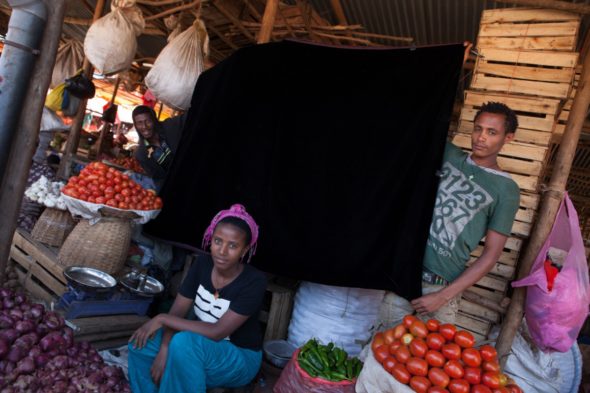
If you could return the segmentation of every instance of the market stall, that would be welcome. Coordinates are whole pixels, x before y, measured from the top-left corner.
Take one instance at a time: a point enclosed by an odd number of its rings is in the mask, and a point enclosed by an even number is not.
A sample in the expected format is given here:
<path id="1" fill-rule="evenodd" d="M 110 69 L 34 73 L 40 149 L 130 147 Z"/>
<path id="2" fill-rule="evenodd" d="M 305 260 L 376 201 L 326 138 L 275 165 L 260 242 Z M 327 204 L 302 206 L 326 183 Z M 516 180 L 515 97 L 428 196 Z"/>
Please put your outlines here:
<path id="1" fill-rule="evenodd" d="M 301 300 L 305 289 L 315 297 L 330 290 L 305 281 L 298 288 L 294 280 L 302 277 L 271 277 L 260 319 L 265 328 L 264 362 L 255 387 L 261 393 L 276 381 L 275 392 L 324 391 L 328 392 L 429 391 L 520 392 L 518 376 L 507 355 L 522 344 L 520 333 L 525 302 L 524 289 L 511 290 L 511 281 L 526 277 L 556 218 L 590 99 L 586 85 L 589 57 L 578 52 L 582 20 L 578 14 L 552 9 L 495 9 L 482 12 L 475 48 L 470 60 L 475 60 L 469 86 L 455 107 L 457 122 L 451 128 L 456 146 L 469 150 L 473 116 L 485 101 L 505 102 L 518 113 L 521 126 L 514 141 L 501 152 L 499 165 L 512 175 L 521 190 L 520 206 L 507 245 L 491 272 L 463 294 L 457 324 L 448 327 L 432 320 L 423 323 L 410 315 L 394 328 L 377 330 L 363 326 L 359 334 L 338 333 L 334 340 L 325 338 L 336 330 L 328 324 L 302 328 L 301 310 L 323 313 L 321 301 L 317 312 Z M 43 206 L 44 212 L 30 232 L 7 225 L 0 229 L 0 282 L 13 289 L 0 289 L 4 313 L 0 328 L 0 359 L 3 382 L 19 388 L 40 389 L 44 378 L 55 379 L 59 367 L 72 372 L 62 378 L 79 391 L 98 391 L 103 383 L 114 391 L 129 391 L 121 370 L 105 365 L 96 350 L 123 346 L 135 330 L 145 322 L 164 285 L 146 272 L 147 264 L 137 263 L 145 253 L 133 253 L 132 227 L 151 221 L 166 202 L 130 179 L 142 169 L 126 153 L 105 155 L 104 140 L 115 121 L 107 121 L 99 134 L 94 155 L 79 142 L 87 110 L 83 100 L 64 147 L 60 174 L 63 184 L 41 183 L 26 188 L 25 197 Z M 242 46 L 304 35 L 324 44 L 378 45 L 394 42 L 412 42 L 412 38 L 367 32 L 359 25 L 350 25 L 339 1 L 331 1 L 337 25 L 323 18 L 309 1 L 288 5 L 275 1 L 245 1 L 241 9 L 232 1 L 198 2 L 136 1 L 145 33 L 161 38 L 170 32 L 169 15 L 184 15 L 184 29 L 200 40 L 199 50 L 217 63 Z M 124 76 L 99 49 L 85 59 L 82 68 L 90 76 L 95 68 L 118 77 L 95 80 L 103 108 L 115 105 L 126 111 L 145 100 L 142 83 L 134 76 Z M 157 116 L 167 117 L 188 109 L 166 93 L 154 75 L 147 79 L 144 66 L 163 67 L 154 54 L 139 58 L 133 48 L 127 66 L 144 73 L 145 80 L 161 93 Z M 0 206 L 8 211 L 20 205 L 20 200 L 3 190 L 10 190 L 20 196 L 25 190 L 23 179 L 28 164 L 12 156 L 6 173 L 0 174 L 3 183 Z M 22 118 L 23 134 L 15 137 L 14 147 L 25 153 L 32 149 L 37 115 Z M 98 27 L 94 23 L 107 11 L 104 1 L 98 0 L 94 9 L 84 2 L 93 19 L 66 17 L 67 25 Z M 374 292 L 354 292 L 355 307 L 348 288 L 342 315 L 352 316 L 363 300 L 383 294 Z M 54 61 L 60 31 L 43 38 L 54 54 L 45 54 L 47 65 Z M 41 86 L 49 85 L 50 74 L 39 67 L 32 78 Z M 42 95 L 30 88 L 27 105 L 42 107 Z M 63 21 L 63 0 L 48 16 Z M 207 49 L 203 44 L 208 31 L 216 44 Z M 126 185 L 116 190 L 108 181 L 115 178 Z M 544 185 L 549 161 L 553 170 L 548 186 Z M 96 373 L 74 373 L 71 369 L 81 366 Z M 481 255 L 483 244 L 472 253 L 473 260 Z M 205 70 L 204 61 L 187 67 Z M 582 5 L 569 11 L 589 13 Z M 188 257 L 184 263 L 184 274 L 193 261 Z M 362 314 L 366 326 L 374 316 Z M 181 83 L 194 86 L 196 78 Z M 350 329 L 359 322 L 350 318 Z M 550 147 L 559 141 L 559 151 Z M 59 190 L 52 197 L 49 188 Z M 23 288 L 31 298 L 22 297 Z"/>

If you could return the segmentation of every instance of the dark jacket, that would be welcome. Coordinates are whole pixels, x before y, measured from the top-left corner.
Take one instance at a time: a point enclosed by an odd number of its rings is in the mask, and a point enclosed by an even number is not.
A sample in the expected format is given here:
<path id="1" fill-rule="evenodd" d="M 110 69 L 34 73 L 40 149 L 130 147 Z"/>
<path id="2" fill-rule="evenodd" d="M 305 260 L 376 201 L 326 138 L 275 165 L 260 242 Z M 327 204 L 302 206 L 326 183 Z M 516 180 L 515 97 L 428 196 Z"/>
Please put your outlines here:
<path id="1" fill-rule="evenodd" d="M 159 135 L 161 140 L 164 139 L 170 148 L 173 158 L 177 150 L 181 136 L 184 127 L 184 123 L 187 115 L 185 114 L 179 116 L 167 119 L 162 122 L 155 123 L 155 132 Z M 145 145 L 145 139 L 139 133 L 139 144 L 135 152 L 135 156 L 146 173 L 149 176 L 154 180 L 158 189 L 162 186 L 167 174 L 167 171 L 159 165 L 153 157 L 148 157 L 147 147 Z"/>

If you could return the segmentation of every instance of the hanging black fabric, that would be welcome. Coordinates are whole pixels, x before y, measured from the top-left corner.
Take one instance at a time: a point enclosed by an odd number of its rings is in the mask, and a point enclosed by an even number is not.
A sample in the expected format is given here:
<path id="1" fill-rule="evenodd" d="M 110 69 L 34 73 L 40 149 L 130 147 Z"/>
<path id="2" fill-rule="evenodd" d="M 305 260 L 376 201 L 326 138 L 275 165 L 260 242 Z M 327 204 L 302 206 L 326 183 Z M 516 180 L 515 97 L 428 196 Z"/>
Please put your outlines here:
<path id="1" fill-rule="evenodd" d="M 289 41 L 243 48 L 199 77 L 180 146 L 161 194 L 165 206 L 159 217 L 147 226 L 147 233 L 162 239 L 198 247 L 204 231 L 213 215 L 235 203 L 243 203 L 259 223 L 261 232 L 258 250 L 252 263 L 261 270 L 293 278 L 333 285 L 392 290 L 408 298 L 419 297 L 423 254 L 433 209 L 438 181 L 436 173 L 440 165 L 463 56 L 463 45 L 394 49 L 336 48 Z"/>

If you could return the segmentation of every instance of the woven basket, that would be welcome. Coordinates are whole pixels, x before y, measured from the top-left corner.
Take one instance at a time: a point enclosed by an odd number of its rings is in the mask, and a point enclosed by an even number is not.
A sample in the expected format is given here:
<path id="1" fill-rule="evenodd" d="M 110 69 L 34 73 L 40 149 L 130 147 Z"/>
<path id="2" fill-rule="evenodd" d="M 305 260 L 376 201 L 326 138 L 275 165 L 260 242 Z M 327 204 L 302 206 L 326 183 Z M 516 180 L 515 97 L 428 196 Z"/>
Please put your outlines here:
<path id="1" fill-rule="evenodd" d="M 66 211 L 47 207 L 37 221 L 31 232 L 32 238 L 40 242 L 48 245 L 57 247 L 61 246 L 68 235 L 72 230 L 76 224 L 69 211 Z"/>
<path id="2" fill-rule="evenodd" d="M 97 269 L 112 275 L 119 271 L 123 267 L 128 254 L 131 236 L 131 221 L 118 218 L 102 218 L 92 226 L 87 219 L 81 220 L 66 239 L 58 254 L 58 262 L 65 267 L 72 266 L 85 266 Z"/>

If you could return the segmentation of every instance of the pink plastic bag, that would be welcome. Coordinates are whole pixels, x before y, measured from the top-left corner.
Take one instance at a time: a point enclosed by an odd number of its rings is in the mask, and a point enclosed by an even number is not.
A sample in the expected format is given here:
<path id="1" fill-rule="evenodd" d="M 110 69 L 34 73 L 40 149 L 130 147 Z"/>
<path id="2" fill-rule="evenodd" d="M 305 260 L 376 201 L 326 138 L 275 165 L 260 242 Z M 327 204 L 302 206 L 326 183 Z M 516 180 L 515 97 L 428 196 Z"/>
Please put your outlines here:
<path id="1" fill-rule="evenodd" d="M 568 351 L 576 340 L 580 330 L 588 314 L 590 299 L 590 287 L 588 269 L 583 242 L 579 226 L 578 215 L 569 197 L 566 192 L 550 234 L 538 255 L 528 276 L 512 283 L 512 287 L 519 287 L 528 286 L 525 308 L 525 317 L 533 340 L 543 351 L 554 351 L 564 352 Z M 556 276 L 552 291 L 548 290 L 547 275 L 544 264 L 550 249 L 563 250 L 565 256 L 561 270 Z"/>
<path id="2" fill-rule="evenodd" d="M 273 393 L 354 393 L 356 380 L 352 381 L 345 380 L 338 382 L 334 382 L 319 378 L 313 378 L 299 366 L 297 359 L 300 350 L 297 349 L 282 372 L 280 377 L 273 389 Z"/>

